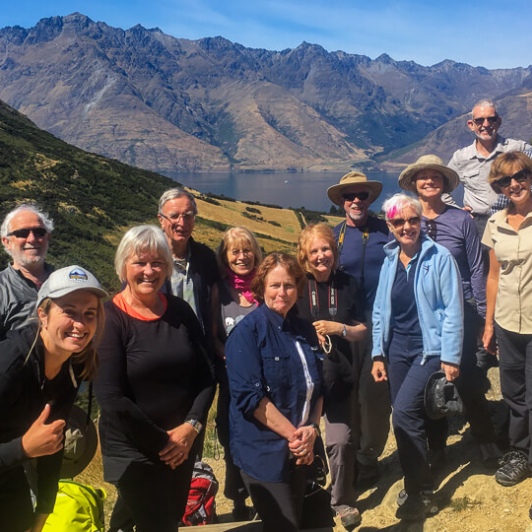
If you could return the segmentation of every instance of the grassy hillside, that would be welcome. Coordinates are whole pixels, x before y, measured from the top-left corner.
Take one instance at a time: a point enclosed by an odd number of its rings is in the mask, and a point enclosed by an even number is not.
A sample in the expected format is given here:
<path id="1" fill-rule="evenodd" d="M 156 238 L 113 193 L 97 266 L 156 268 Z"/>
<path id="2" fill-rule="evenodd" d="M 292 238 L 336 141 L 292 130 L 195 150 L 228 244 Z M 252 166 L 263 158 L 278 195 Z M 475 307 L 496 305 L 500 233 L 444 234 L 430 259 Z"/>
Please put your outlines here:
<path id="1" fill-rule="evenodd" d="M 156 223 L 157 201 L 163 191 L 177 183 L 160 175 L 135 168 L 75 148 L 36 127 L 31 121 L 0 101 L 0 218 L 21 202 L 37 202 L 51 215 L 55 224 L 48 257 L 50 262 L 58 267 L 76 263 L 91 269 L 108 290 L 114 291 L 118 286 L 112 265 L 116 247 L 125 230 L 132 226 L 144 223 Z M 280 250 L 293 251 L 304 218 L 308 220 L 308 213 L 303 217 L 294 211 L 234 201 L 227 198 L 215 198 L 198 194 L 199 215 L 194 233 L 196 239 L 216 248 L 225 229 L 233 225 L 244 225 L 256 233 L 265 251 Z M 10 258 L 1 250 L 0 264 L 3 268 Z"/>

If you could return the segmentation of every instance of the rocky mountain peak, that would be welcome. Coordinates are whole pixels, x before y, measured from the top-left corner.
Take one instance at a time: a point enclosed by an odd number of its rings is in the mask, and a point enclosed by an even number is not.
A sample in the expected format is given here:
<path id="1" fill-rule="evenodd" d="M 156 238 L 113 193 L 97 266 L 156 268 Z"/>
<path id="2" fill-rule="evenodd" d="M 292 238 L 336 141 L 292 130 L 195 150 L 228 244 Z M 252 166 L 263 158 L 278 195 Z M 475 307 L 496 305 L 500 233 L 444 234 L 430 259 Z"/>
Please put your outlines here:
<path id="1" fill-rule="evenodd" d="M 185 170 L 260 169 L 303 169 L 346 168 L 360 164 L 371 165 L 374 158 L 422 141 L 427 134 L 467 112 L 476 100 L 521 91 L 530 84 L 532 69 L 502 69 L 492 71 L 447 60 L 427 68 L 410 61 L 396 61 L 386 53 L 373 60 L 365 56 L 338 51 L 329 52 L 319 45 L 303 42 L 294 49 L 275 51 L 248 48 L 220 36 L 189 40 L 167 35 L 157 28 L 147 29 L 140 25 L 125 30 L 92 20 L 79 12 L 67 16 L 42 19 L 32 29 L 8 28 L 0 29 L 0 48 L 3 52 L 0 68 L 0 98 L 27 115 L 38 125 L 76 146 L 169 175 Z M 441 143 L 438 147 L 443 153 L 451 148 Z M 526 111 L 518 120 L 528 123 Z"/>

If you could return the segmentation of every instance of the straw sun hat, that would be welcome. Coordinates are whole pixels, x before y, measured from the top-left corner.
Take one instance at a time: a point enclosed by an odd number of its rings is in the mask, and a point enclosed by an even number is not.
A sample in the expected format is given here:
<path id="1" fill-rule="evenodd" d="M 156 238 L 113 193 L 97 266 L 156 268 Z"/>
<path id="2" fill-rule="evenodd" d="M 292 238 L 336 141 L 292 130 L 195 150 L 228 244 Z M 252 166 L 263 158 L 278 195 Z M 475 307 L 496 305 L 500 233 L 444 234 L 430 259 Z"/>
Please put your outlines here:
<path id="1" fill-rule="evenodd" d="M 444 165 L 442 160 L 437 155 L 424 155 L 418 159 L 415 163 L 408 166 L 400 175 L 398 181 L 400 187 L 405 190 L 411 191 L 417 193 L 414 177 L 419 171 L 427 169 L 435 170 L 442 174 L 444 183 L 444 193 L 448 193 L 455 189 L 459 183 L 459 178 L 457 173 L 453 170 Z"/>

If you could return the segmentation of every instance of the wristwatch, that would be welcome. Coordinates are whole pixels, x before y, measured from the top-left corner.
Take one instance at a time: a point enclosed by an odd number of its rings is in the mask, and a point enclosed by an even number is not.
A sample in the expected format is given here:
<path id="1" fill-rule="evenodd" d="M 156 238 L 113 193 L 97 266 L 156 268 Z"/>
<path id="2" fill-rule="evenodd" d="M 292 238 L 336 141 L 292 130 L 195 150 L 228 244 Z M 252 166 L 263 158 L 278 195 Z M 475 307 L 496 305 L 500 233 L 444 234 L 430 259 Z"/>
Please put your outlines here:
<path id="1" fill-rule="evenodd" d="M 318 437 L 321 437 L 321 431 L 318 424 L 314 423 L 310 423 L 309 426 L 315 429 L 316 432 Z"/>
<path id="2" fill-rule="evenodd" d="M 185 423 L 187 423 L 192 426 L 197 433 L 199 435 L 203 428 L 203 425 L 199 420 L 191 418 L 186 420 Z"/>
<path id="3" fill-rule="evenodd" d="M 343 324 L 343 329 L 341 333 L 341 336 L 345 338 L 347 335 L 347 329 L 345 324 Z"/>

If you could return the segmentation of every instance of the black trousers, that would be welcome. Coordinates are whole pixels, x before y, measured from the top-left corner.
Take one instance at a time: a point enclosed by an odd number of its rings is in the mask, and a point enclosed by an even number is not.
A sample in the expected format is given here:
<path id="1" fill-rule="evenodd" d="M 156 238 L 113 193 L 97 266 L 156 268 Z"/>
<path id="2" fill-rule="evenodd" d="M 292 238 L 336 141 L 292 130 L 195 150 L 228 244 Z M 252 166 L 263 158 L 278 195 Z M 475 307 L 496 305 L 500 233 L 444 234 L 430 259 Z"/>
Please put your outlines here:
<path id="1" fill-rule="evenodd" d="M 30 489 L 22 465 L 0 473 L 0 530 L 8 532 L 24 532 L 32 527 L 34 518 L 33 509 L 30 493 Z"/>
<path id="2" fill-rule="evenodd" d="M 155 464 L 132 462 L 120 479 L 117 486 L 121 498 L 128 509 L 138 532 L 175 532 L 179 527 L 179 522 L 182 518 L 187 501 L 194 462 L 194 456 L 174 470 L 163 464 Z"/>
<path id="3" fill-rule="evenodd" d="M 464 305 L 464 337 L 462 349 L 462 356 L 460 366 L 460 375 L 455 384 L 464 404 L 466 419 L 470 422 L 471 434 L 478 443 L 496 443 L 496 434 L 492 423 L 489 405 L 484 393 L 484 376 L 482 370 L 477 364 L 476 352 L 477 348 L 477 339 L 481 322 L 475 308 L 465 300 Z M 426 426 L 429 449 L 441 449 L 445 447 L 448 431 L 447 417 L 439 420 L 428 420 Z"/>
<path id="4" fill-rule="evenodd" d="M 495 332 L 499 349 L 500 379 L 503 398 L 510 408 L 509 435 L 510 444 L 513 449 L 522 450 L 529 458 L 529 465 L 532 465 L 531 435 L 532 431 L 532 334 L 520 334 L 506 330 L 495 324 Z"/>
<path id="5" fill-rule="evenodd" d="M 225 361 L 216 360 L 216 375 L 219 383 L 216 422 L 218 438 L 224 450 L 225 472 L 225 478 L 224 493 L 225 497 L 233 501 L 237 505 L 244 504 L 248 494 L 240 473 L 240 469 L 234 463 L 231 455 L 230 446 L 230 437 L 229 418 L 230 396 L 229 387 L 225 365 Z"/>
<path id="6" fill-rule="evenodd" d="M 306 486 L 307 466 L 293 466 L 288 482 L 264 482 L 253 478 L 241 471 L 242 478 L 251 497 L 254 506 L 263 524 L 263 532 L 298 532 L 301 520 Z"/>

